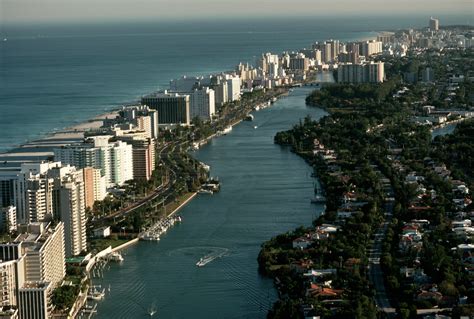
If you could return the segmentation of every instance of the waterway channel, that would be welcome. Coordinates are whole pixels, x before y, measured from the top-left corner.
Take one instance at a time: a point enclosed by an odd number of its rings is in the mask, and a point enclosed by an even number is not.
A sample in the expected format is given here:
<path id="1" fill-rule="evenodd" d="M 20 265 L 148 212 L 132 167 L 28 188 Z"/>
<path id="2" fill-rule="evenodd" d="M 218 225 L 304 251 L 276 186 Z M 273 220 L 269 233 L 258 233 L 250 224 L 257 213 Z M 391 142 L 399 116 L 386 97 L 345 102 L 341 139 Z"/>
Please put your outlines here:
<path id="1" fill-rule="evenodd" d="M 243 122 L 233 128 L 230 134 L 214 139 L 193 154 L 200 160 L 211 166 L 211 175 L 218 177 L 222 185 L 221 192 L 213 195 L 199 195 L 178 213 L 184 218 L 181 224 L 172 228 L 157 242 L 141 242 L 123 252 L 125 261 L 120 264 L 112 264 L 101 279 L 94 279 L 93 283 L 112 288 L 103 301 L 99 302 L 97 318 L 150 318 L 150 311 L 156 311 L 152 318 L 265 318 L 267 311 L 277 297 L 272 281 L 259 275 L 257 268 L 257 258 L 261 243 L 274 236 L 302 225 L 310 226 L 312 220 L 319 215 L 324 207 L 309 203 L 313 194 L 314 180 L 311 176 L 311 169 L 304 161 L 289 150 L 273 143 L 273 137 L 279 131 L 288 129 L 308 114 L 317 119 L 325 114 L 323 110 L 305 106 L 305 98 L 312 88 L 298 88 L 269 108 L 254 113 L 255 119 L 251 122 Z M 203 267 L 196 267 L 196 261 L 210 254 L 217 257 Z"/>

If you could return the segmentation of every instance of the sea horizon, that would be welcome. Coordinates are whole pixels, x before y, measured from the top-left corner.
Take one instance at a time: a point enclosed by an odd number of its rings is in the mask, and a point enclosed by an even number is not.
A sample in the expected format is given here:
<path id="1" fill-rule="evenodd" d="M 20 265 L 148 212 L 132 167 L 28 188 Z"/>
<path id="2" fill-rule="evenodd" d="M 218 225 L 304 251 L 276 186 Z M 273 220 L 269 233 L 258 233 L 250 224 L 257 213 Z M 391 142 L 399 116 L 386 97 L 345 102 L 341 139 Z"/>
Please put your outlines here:
<path id="1" fill-rule="evenodd" d="M 404 17 L 380 18 L 344 17 L 342 22 L 333 17 L 303 18 L 283 21 L 266 18 L 195 20 L 184 22 L 158 21 L 126 22 L 106 21 L 101 23 L 79 24 L 73 21 L 69 23 L 33 23 L 21 25 L 3 24 L 1 37 L 7 40 L 0 43 L 1 60 L 4 67 L 0 71 L 0 78 L 4 92 L 0 98 L 0 153 L 5 153 L 25 143 L 45 137 L 56 131 L 67 128 L 119 107 L 124 104 L 135 102 L 143 95 L 157 90 L 166 89 L 169 80 L 185 75 L 191 76 L 211 74 L 231 70 L 240 62 L 253 63 L 257 55 L 266 52 L 280 53 L 308 47 L 314 42 L 332 38 L 343 41 L 358 40 L 375 37 L 377 32 L 426 25 L 428 17 L 424 15 L 409 15 Z M 449 19 L 441 20 L 443 24 L 462 21 L 463 15 L 446 15 Z M 185 50 L 195 50 L 195 54 L 184 55 Z M 361 18 L 367 23 L 361 24 Z M 200 29 L 195 28 L 197 22 Z"/>

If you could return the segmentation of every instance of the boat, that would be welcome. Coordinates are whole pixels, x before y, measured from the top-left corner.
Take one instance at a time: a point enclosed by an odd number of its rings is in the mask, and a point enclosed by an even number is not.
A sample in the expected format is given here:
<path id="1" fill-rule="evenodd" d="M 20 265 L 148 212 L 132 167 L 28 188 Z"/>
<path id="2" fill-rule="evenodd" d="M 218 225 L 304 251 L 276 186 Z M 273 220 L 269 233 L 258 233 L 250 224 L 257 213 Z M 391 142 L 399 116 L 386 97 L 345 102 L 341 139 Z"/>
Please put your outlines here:
<path id="1" fill-rule="evenodd" d="M 169 217 L 162 219 L 161 219 L 155 224 L 149 228 L 145 230 L 138 235 L 139 240 L 150 241 L 158 241 L 160 240 L 160 236 L 164 234 L 167 230 L 173 226 L 174 224 L 182 221 L 182 218 L 179 216 L 169 216 Z"/>
<path id="2" fill-rule="evenodd" d="M 211 253 L 201 258 L 200 259 L 196 264 L 197 267 L 202 267 L 216 259 L 224 256 L 226 252 L 226 250 L 222 251 L 220 251 Z"/>
<path id="3" fill-rule="evenodd" d="M 275 103 L 277 100 L 276 96 L 275 98 L 274 96 L 271 100 L 271 103 Z"/>
<path id="4" fill-rule="evenodd" d="M 200 259 L 196 264 L 196 266 L 201 267 L 205 266 L 208 263 L 215 259 L 215 258 L 206 257 L 204 258 L 200 258 Z"/>
<path id="5" fill-rule="evenodd" d="M 201 267 L 205 265 L 204 260 L 203 262 L 203 258 L 199 258 L 201 259 L 196 263 L 196 266 Z"/>
<path id="6" fill-rule="evenodd" d="M 141 240 L 148 241 L 159 241 L 160 239 L 159 235 L 154 233 L 147 232 L 141 236 L 140 237 Z"/>
<path id="7" fill-rule="evenodd" d="M 221 191 L 220 190 L 220 183 L 217 181 L 213 180 L 209 180 L 206 184 L 203 184 L 201 190 L 206 191 L 211 191 L 212 193 Z"/>
<path id="8" fill-rule="evenodd" d="M 232 126 L 229 126 L 225 128 L 224 129 L 217 132 L 217 136 L 226 135 L 232 131 Z"/>
<path id="9" fill-rule="evenodd" d="M 124 259 L 120 253 L 118 252 L 114 252 L 109 255 L 110 260 L 118 262 L 122 262 Z"/>
<path id="10" fill-rule="evenodd" d="M 213 191 L 208 189 L 201 189 L 197 192 L 200 194 L 213 194 Z"/>
<path id="11" fill-rule="evenodd" d="M 247 121 L 253 121 L 254 120 L 254 116 L 251 114 L 250 114 L 246 116 L 245 119 Z"/>
<path id="12" fill-rule="evenodd" d="M 311 203 L 324 203 L 326 202 L 326 198 L 324 196 L 320 195 L 316 195 L 315 197 L 311 199 Z"/>
<path id="13" fill-rule="evenodd" d="M 205 164 L 201 162 L 202 163 L 200 163 L 202 168 L 206 171 L 209 172 L 210 170 L 210 166 Z"/>
<path id="14" fill-rule="evenodd" d="M 101 290 L 97 290 L 99 289 L 95 286 L 92 286 L 91 292 L 90 290 L 87 296 L 87 298 L 90 300 L 97 300 L 95 301 L 103 300 L 105 296 L 105 288 Z"/>
<path id="15" fill-rule="evenodd" d="M 232 126 L 229 126 L 227 127 L 222 131 L 224 135 L 230 133 L 232 130 Z"/>
<path id="16" fill-rule="evenodd" d="M 258 127 L 259 126 L 254 126 L 254 129 L 257 129 Z"/>

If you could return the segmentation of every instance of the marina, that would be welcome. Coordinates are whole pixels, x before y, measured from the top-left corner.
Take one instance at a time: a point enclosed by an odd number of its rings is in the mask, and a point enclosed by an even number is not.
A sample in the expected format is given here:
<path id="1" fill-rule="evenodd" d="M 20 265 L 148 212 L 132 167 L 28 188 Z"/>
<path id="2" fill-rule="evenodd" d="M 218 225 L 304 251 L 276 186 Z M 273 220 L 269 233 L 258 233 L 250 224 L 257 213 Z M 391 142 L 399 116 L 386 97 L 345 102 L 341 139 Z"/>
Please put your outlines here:
<path id="1" fill-rule="evenodd" d="M 139 234 L 138 238 L 141 240 L 148 241 L 159 241 L 161 236 L 168 231 L 168 229 L 175 225 L 175 223 L 180 223 L 182 220 L 181 216 L 170 216 L 168 217 L 163 219 L 159 221 L 151 227 L 143 232 Z"/>

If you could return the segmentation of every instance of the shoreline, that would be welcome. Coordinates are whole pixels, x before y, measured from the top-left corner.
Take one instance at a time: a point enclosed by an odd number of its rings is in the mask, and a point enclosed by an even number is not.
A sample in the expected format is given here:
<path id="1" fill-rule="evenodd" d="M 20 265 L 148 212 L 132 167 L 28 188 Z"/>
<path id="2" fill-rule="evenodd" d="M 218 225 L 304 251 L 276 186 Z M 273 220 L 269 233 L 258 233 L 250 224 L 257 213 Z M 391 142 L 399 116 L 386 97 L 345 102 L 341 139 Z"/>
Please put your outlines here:
<path id="1" fill-rule="evenodd" d="M 24 158 L 36 161 L 41 159 L 46 160 L 50 160 L 53 154 L 52 149 L 61 145 L 65 145 L 80 141 L 84 138 L 84 133 L 89 130 L 100 128 L 103 124 L 102 120 L 111 117 L 115 118 L 122 107 L 117 106 L 109 111 L 102 113 L 82 122 L 71 126 L 67 126 L 60 130 L 48 133 L 44 136 L 34 140 L 28 141 L 0 154 L 0 161 L 14 163 L 17 165 L 29 161 Z M 119 252 L 139 242 L 138 236 L 114 248 L 109 247 L 110 253 Z M 197 193 L 193 194 L 166 216 L 167 217 L 173 216 L 177 212 L 188 204 L 192 200 L 196 197 Z M 232 127 L 241 123 L 246 115 L 237 113 L 234 119 L 232 119 L 228 125 Z M 199 145 L 205 144 L 214 137 L 219 137 L 219 134 L 213 134 L 199 141 Z M 90 270 L 95 266 L 95 262 L 101 257 L 96 254 L 91 258 L 94 260 L 90 266 Z M 284 94 L 282 93 L 277 93 L 273 96 L 278 99 Z M 255 111 L 251 109 L 243 113 L 249 114 Z M 76 302 L 81 298 L 81 294 L 76 298 Z M 86 276 L 91 279 L 90 272 Z"/>
<path id="2" fill-rule="evenodd" d="M 91 130 L 100 128 L 103 124 L 103 120 L 109 118 L 115 118 L 118 114 L 121 108 L 115 107 L 107 112 L 99 114 L 89 119 L 71 126 L 64 127 L 60 130 L 50 132 L 44 135 L 16 146 L 4 152 L 0 152 L 0 160 L 7 162 L 25 162 L 32 161 L 32 158 L 36 157 L 36 160 L 46 160 L 53 155 L 52 149 L 60 146 L 82 141 L 85 132 Z M 22 159 L 23 157 L 30 158 L 30 160 Z"/>
<path id="3" fill-rule="evenodd" d="M 72 123 L 58 130 L 51 130 L 46 133 L 38 133 L 37 137 L 5 148 L 5 150 L 0 151 L 0 162 L 26 162 L 35 160 L 21 160 L 22 157 L 36 157 L 36 161 L 45 160 L 52 156 L 52 152 L 46 149 L 53 148 L 57 146 L 70 144 L 81 140 L 87 130 L 91 129 L 100 128 L 97 124 L 108 116 L 116 117 L 122 106 L 134 104 L 140 104 L 139 100 L 125 102 L 116 102 L 116 106 L 112 106 L 110 110 L 104 110 L 100 113 L 78 123 Z M 373 39 L 378 35 L 389 31 L 364 31 L 365 35 L 359 37 L 355 37 L 344 41 L 365 41 Z M 216 73 L 228 72 L 223 70 Z M 367 33 L 374 34 L 370 37 Z M 52 142 L 57 140 L 57 144 Z M 233 123 L 232 126 L 239 123 Z M 59 143 L 62 139 L 63 143 Z"/>

